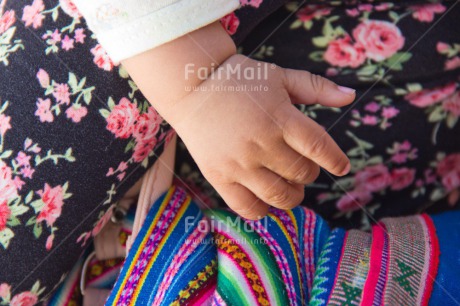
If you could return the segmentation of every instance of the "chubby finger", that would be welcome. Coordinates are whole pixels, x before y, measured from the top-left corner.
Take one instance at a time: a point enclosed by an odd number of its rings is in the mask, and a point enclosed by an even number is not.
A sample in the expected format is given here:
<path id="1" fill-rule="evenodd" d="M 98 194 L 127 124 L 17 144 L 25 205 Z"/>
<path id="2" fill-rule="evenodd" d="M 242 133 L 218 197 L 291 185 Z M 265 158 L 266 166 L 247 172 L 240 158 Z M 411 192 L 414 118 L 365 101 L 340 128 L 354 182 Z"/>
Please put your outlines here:
<path id="1" fill-rule="evenodd" d="M 267 215 L 269 208 L 269 206 L 258 198 L 249 190 L 245 187 L 237 183 L 222 185 L 215 188 L 230 208 L 236 213 L 242 217 L 248 219 L 253 220 L 257 220 Z"/>
<path id="2" fill-rule="evenodd" d="M 329 80 L 321 76 L 313 74 L 307 71 L 288 69 L 284 69 L 284 80 L 285 86 L 291 97 L 294 102 L 300 104 L 319 104 L 331 107 L 341 107 L 350 104 L 355 99 L 356 95 L 355 90 L 347 87 L 340 86 Z"/>
<path id="3" fill-rule="evenodd" d="M 244 181 L 239 183 L 246 185 L 245 186 L 250 190 L 260 199 L 264 202 L 279 209 L 290 209 L 295 207 L 300 204 L 304 197 L 304 186 L 298 184 L 290 183 L 278 175 L 266 168 L 258 168 L 260 169 L 252 170 L 244 176 Z"/>
<path id="4" fill-rule="evenodd" d="M 348 173 L 350 169 L 350 163 L 347 157 L 328 133 L 314 121 L 296 109 L 293 105 L 288 105 L 284 111 L 283 126 L 283 137 L 288 145 L 300 154 L 313 161 L 326 170 L 337 176 L 342 176 Z"/>
<path id="5" fill-rule="evenodd" d="M 318 165 L 300 154 L 284 143 L 273 151 L 269 152 L 261 158 L 261 161 L 264 166 L 288 181 L 294 183 L 305 185 L 314 182 L 317 178 L 320 172 L 320 169 Z"/>

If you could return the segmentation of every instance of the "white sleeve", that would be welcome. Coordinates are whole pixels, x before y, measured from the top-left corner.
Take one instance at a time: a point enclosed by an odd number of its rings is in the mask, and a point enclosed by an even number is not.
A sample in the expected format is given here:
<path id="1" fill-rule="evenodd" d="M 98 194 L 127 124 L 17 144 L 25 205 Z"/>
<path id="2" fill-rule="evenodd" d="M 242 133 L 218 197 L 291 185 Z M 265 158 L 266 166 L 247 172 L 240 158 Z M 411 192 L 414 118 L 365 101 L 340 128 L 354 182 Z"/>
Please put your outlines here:
<path id="1" fill-rule="evenodd" d="M 230 13 L 239 7 L 239 0 L 73 0 L 75 4 L 86 20 L 89 27 L 96 35 L 100 43 L 114 61 L 119 61 L 143 52 L 170 41 L 211 23 Z"/>

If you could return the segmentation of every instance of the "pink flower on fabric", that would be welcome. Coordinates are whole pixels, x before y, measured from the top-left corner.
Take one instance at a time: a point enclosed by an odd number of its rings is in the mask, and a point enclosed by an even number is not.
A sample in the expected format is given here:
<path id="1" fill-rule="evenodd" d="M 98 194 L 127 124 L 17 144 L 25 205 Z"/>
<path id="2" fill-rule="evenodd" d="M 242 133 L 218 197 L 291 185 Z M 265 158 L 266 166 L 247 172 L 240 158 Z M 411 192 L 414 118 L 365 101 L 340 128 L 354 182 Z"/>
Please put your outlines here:
<path id="1" fill-rule="evenodd" d="M 50 84 L 50 79 L 48 73 L 43 69 L 39 69 L 36 76 L 42 88 L 47 88 Z"/>
<path id="2" fill-rule="evenodd" d="M 456 87 L 456 83 L 451 83 L 447 85 L 431 89 L 427 89 L 407 94 L 404 98 L 411 104 L 420 108 L 424 108 L 439 102 L 446 98 L 455 92 Z"/>
<path id="3" fill-rule="evenodd" d="M 137 122 L 134 128 L 133 135 L 136 141 L 147 141 L 155 137 L 160 128 L 160 126 L 162 119 L 153 107 L 149 107 L 148 112 L 142 114 L 138 116 Z"/>
<path id="4" fill-rule="evenodd" d="M 68 51 L 74 48 L 74 39 L 72 39 L 67 35 L 66 34 L 64 38 L 61 42 L 62 49 Z"/>
<path id="5" fill-rule="evenodd" d="M 82 17 L 82 16 L 79 11 L 75 4 L 74 4 L 72 0 L 59 0 L 60 6 L 61 8 L 65 13 L 73 18 L 79 19 L 78 18 Z"/>
<path id="6" fill-rule="evenodd" d="M 0 114 L 0 135 L 3 137 L 8 130 L 11 129 L 11 125 L 10 123 L 11 117 L 9 116 L 3 115 L 5 114 Z"/>
<path id="7" fill-rule="evenodd" d="M 27 166 L 22 168 L 21 168 L 20 172 L 24 178 L 32 179 L 32 176 L 35 171 L 34 169 L 29 166 Z"/>
<path id="8" fill-rule="evenodd" d="M 356 44 L 352 45 L 351 39 L 349 36 L 342 38 L 340 38 L 330 42 L 324 55 L 324 59 L 329 63 L 334 66 L 343 67 L 349 67 L 356 68 L 364 63 L 365 59 L 364 49 L 360 46 Z"/>
<path id="9" fill-rule="evenodd" d="M 149 154 L 152 151 L 155 146 L 157 142 L 156 138 L 152 138 L 152 139 L 145 141 L 137 142 L 134 148 L 133 156 L 132 156 L 134 161 L 137 162 L 142 162 Z"/>
<path id="10" fill-rule="evenodd" d="M 52 227 L 57 218 L 61 215 L 63 200 L 64 193 L 62 187 L 59 185 L 53 188 L 49 185 L 46 182 L 44 188 L 45 189 L 37 191 L 37 194 L 41 196 L 41 198 L 45 205 L 44 206 L 37 217 L 37 222 L 45 221 L 49 227 Z"/>
<path id="11" fill-rule="evenodd" d="M 362 119 L 363 124 L 366 125 L 376 125 L 378 122 L 378 118 L 376 116 L 370 115 L 365 115 Z"/>
<path id="12" fill-rule="evenodd" d="M 391 189 L 394 190 L 401 190 L 413 183 L 415 176 L 415 169 L 410 169 L 405 167 L 403 168 L 393 169 L 391 173 Z"/>
<path id="13" fill-rule="evenodd" d="M 412 17 L 417 20 L 423 22 L 432 22 L 434 19 L 434 15 L 437 13 L 442 13 L 446 10 L 445 6 L 439 3 L 434 3 L 436 4 L 428 4 L 416 5 L 409 7 L 413 10 Z"/>
<path id="14" fill-rule="evenodd" d="M 12 170 L 6 163 L 1 160 L 0 161 L 0 201 L 9 200 L 14 198 L 18 196 L 17 189 L 17 188 L 12 178 Z"/>
<path id="15" fill-rule="evenodd" d="M 79 28 L 75 30 L 75 34 L 74 38 L 77 43 L 79 43 L 83 44 L 84 42 L 84 40 L 86 36 L 84 33 L 84 29 L 80 28 Z"/>
<path id="16" fill-rule="evenodd" d="M 445 62 L 445 70 L 452 70 L 456 69 L 460 67 L 460 57 L 457 56 L 450 59 Z"/>
<path id="17" fill-rule="evenodd" d="M 67 109 L 65 113 L 66 113 L 67 118 L 71 119 L 73 122 L 77 123 L 81 121 L 81 119 L 87 115 L 88 111 L 86 107 L 78 104 L 73 104 L 72 106 Z"/>
<path id="18" fill-rule="evenodd" d="M 448 98 L 444 100 L 442 105 L 444 110 L 445 110 L 458 117 L 459 115 L 460 117 L 460 91 L 457 91 L 452 95 L 448 97 Z"/>
<path id="19" fill-rule="evenodd" d="M 329 6 L 323 5 L 306 5 L 297 12 L 297 18 L 303 22 L 309 21 L 320 17 L 329 15 L 333 9 Z"/>
<path id="20" fill-rule="evenodd" d="M 93 61 L 98 67 L 107 71 L 111 71 L 114 67 L 114 63 L 100 44 L 97 44 L 95 47 L 90 50 L 94 57 Z"/>
<path id="21" fill-rule="evenodd" d="M 0 231 L 2 231 L 6 228 L 7 222 L 11 215 L 11 210 L 8 205 L 6 200 L 5 200 L 1 203 L 0 204 Z"/>
<path id="22" fill-rule="evenodd" d="M 38 302 L 38 298 L 37 295 L 29 291 L 28 291 L 20 293 L 14 296 L 10 303 L 10 306 L 33 306 Z"/>
<path id="23" fill-rule="evenodd" d="M 5 298 L 9 296 L 11 292 L 11 286 L 6 283 L 2 283 L 1 285 L 0 283 L 0 298 Z"/>
<path id="24" fill-rule="evenodd" d="M 106 128 L 114 134 L 117 138 L 121 138 L 125 139 L 131 136 L 134 130 L 135 124 L 139 116 L 139 111 L 135 105 L 131 101 L 126 98 L 122 98 L 118 105 L 114 106 L 110 114 L 107 118 L 107 124 Z"/>
<path id="25" fill-rule="evenodd" d="M 399 28 L 392 23 L 386 21 L 366 20 L 357 26 L 353 31 L 353 36 L 356 42 L 365 49 L 365 53 L 366 57 L 376 61 L 382 61 L 390 57 L 403 47 L 405 40 L 400 31 Z"/>
<path id="26" fill-rule="evenodd" d="M 442 178 L 442 182 L 447 191 L 449 192 L 459 187 L 460 185 L 460 153 L 455 153 L 446 156 L 445 158 L 438 163 L 436 171 L 438 175 Z"/>
<path id="27" fill-rule="evenodd" d="M 15 22 L 16 21 L 15 12 L 12 10 L 8 10 L 10 11 L 6 11 L 0 18 L 0 35 L 7 31 Z"/>
<path id="28" fill-rule="evenodd" d="M 42 26 L 42 22 L 45 17 L 42 13 L 42 12 L 45 8 L 45 7 L 42 0 L 34 0 L 32 4 L 33 5 L 28 5 L 24 7 L 23 12 L 22 21 L 24 21 L 26 27 L 31 26 L 31 24 L 34 29 L 36 29 Z"/>
<path id="29" fill-rule="evenodd" d="M 128 168 L 128 166 L 127 162 L 122 161 L 121 163 L 120 161 L 119 167 L 118 165 L 117 171 L 123 172 L 124 171 Z"/>
<path id="30" fill-rule="evenodd" d="M 377 112 L 380 108 L 380 105 L 374 101 L 369 103 L 365 106 L 365 110 L 373 113 Z"/>
<path id="31" fill-rule="evenodd" d="M 37 110 L 35 111 L 35 115 L 39 117 L 41 122 L 53 122 L 54 118 L 54 117 L 50 109 L 51 103 L 50 99 L 42 100 L 44 99 L 38 98 L 38 100 L 36 104 L 37 106 Z"/>
<path id="32" fill-rule="evenodd" d="M 366 190 L 372 192 L 377 192 L 382 190 L 389 186 L 391 181 L 391 177 L 388 168 L 382 164 L 376 164 L 378 165 L 369 166 L 360 171 L 355 174 L 355 184 L 357 189 L 361 189 Z"/>
<path id="33" fill-rule="evenodd" d="M 395 117 L 399 114 L 399 110 L 396 108 L 392 106 L 388 107 L 384 107 L 382 111 L 382 116 L 387 119 L 390 119 Z"/>
<path id="34" fill-rule="evenodd" d="M 238 18 L 235 14 L 234 12 L 233 12 L 229 14 L 220 19 L 220 21 L 222 25 L 229 35 L 231 35 L 235 34 L 239 26 L 240 22 Z"/>
<path id="35" fill-rule="evenodd" d="M 253 7 L 258 8 L 263 1 L 264 0 L 240 0 L 241 7 L 242 6 L 246 6 L 248 5 Z"/>
<path id="36" fill-rule="evenodd" d="M 70 103 L 70 95 L 69 88 L 68 84 L 58 84 L 60 83 L 56 84 L 55 83 L 54 88 L 53 95 L 59 104 L 63 103 L 67 105 Z"/>
<path id="37" fill-rule="evenodd" d="M 30 166 L 30 162 L 31 156 L 30 156 L 26 154 L 22 151 L 20 151 L 17 155 L 16 160 L 18 167 L 25 166 Z"/>
<path id="38" fill-rule="evenodd" d="M 362 189 L 358 189 L 346 193 L 337 201 L 336 206 L 339 210 L 344 212 L 351 211 L 359 210 L 366 205 L 369 204 L 372 199 L 372 195 L 369 191 Z"/>

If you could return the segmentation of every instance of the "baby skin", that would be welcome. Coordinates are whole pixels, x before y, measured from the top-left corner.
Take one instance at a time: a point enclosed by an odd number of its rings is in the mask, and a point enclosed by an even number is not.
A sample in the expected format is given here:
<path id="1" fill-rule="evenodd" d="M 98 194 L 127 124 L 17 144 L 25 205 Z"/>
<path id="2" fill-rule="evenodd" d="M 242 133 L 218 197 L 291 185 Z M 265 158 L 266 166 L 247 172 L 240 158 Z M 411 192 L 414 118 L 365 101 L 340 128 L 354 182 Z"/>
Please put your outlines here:
<path id="1" fill-rule="evenodd" d="M 166 121 L 172 125 L 184 142 L 205 177 L 234 211 L 243 217 L 250 219 L 262 218 L 268 211 L 269 206 L 285 209 L 290 209 L 300 204 L 304 196 L 304 186 L 314 181 L 322 168 L 336 176 L 343 176 L 350 171 L 350 163 L 347 157 L 325 130 L 314 121 L 295 108 L 293 104 L 318 104 L 329 107 L 340 107 L 350 104 L 355 98 L 355 90 L 339 86 L 331 81 L 309 72 L 282 68 L 275 65 L 259 62 L 236 53 L 236 46 L 218 21 L 175 40 L 125 60 L 122 63 L 145 96 Z"/>

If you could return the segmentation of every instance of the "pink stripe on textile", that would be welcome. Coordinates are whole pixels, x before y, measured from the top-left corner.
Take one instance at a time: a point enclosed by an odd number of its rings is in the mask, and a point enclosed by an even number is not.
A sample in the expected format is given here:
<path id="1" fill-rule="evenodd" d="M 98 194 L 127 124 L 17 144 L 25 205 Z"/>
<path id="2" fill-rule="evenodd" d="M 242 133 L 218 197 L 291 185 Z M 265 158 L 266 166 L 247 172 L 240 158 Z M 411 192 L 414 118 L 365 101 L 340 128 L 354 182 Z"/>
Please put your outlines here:
<path id="1" fill-rule="evenodd" d="M 202 231 L 200 225 L 198 225 L 185 241 L 185 242 L 173 259 L 172 264 L 168 267 L 152 305 L 160 305 L 164 296 L 174 277 L 177 273 L 182 265 L 207 235 L 209 233 L 206 231 Z M 201 219 L 199 223 L 206 222 L 206 219 Z"/>
<path id="2" fill-rule="evenodd" d="M 440 253 L 439 242 L 436 234 L 436 230 L 433 222 L 431 218 L 427 215 L 423 213 L 422 217 L 426 223 L 429 234 L 430 244 L 431 248 L 430 249 L 430 262 L 429 266 L 430 266 L 426 280 L 426 284 L 424 289 L 423 296 L 421 303 L 422 306 L 428 305 L 431 294 L 437 273 L 439 264 L 439 257 Z"/>
<path id="3" fill-rule="evenodd" d="M 384 245 L 384 241 L 386 233 L 380 224 L 372 226 L 372 244 L 370 256 L 370 265 L 367 279 L 364 285 L 363 289 L 363 293 L 361 303 L 362 306 L 372 306 L 374 302 L 375 295 L 375 291 L 379 278 L 381 272 L 382 262 L 382 257 Z"/>

